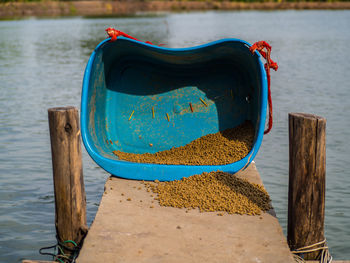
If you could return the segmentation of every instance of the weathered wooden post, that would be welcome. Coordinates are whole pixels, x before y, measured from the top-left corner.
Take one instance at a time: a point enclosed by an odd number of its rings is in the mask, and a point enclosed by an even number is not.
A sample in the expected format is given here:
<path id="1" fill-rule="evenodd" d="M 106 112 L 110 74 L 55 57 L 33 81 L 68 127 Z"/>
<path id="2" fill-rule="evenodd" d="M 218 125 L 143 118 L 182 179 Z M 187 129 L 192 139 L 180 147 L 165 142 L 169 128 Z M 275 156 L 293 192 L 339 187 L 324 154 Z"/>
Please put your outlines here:
<path id="1" fill-rule="evenodd" d="M 69 240 L 73 241 L 79 246 L 87 233 L 86 218 L 86 199 L 84 187 L 81 151 L 80 131 L 78 111 L 75 107 L 66 107 L 62 108 L 54 108 L 48 109 L 48 114 L 50 133 L 52 158 L 53 174 L 55 198 L 55 223 L 58 242 L 68 248 L 64 248 L 64 253 L 70 255 L 75 252 L 69 248 L 75 247 L 72 242 L 64 242 Z"/>
<path id="2" fill-rule="evenodd" d="M 289 183 L 288 206 L 288 244 L 292 250 L 311 245 L 324 240 L 324 220 L 325 198 L 326 149 L 325 142 L 325 135 L 326 119 L 315 115 L 302 113 L 289 113 Z M 315 259 L 319 255 L 320 251 L 313 252 L 304 254 L 304 259 Z"/>

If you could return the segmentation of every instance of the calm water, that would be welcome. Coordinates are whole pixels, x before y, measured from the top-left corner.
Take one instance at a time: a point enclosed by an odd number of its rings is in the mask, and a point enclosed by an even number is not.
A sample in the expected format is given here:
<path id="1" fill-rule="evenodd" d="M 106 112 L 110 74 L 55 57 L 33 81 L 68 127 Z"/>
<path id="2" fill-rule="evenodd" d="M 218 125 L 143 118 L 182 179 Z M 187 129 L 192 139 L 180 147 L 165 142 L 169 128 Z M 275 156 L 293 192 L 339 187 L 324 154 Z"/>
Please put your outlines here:
<path id="1" fill-rule="evenodd" d="M 17 262 L 21 259 L 47 259 L 38 254 L 38 249 L 55 243 L 54 214 L 54 203 L 47 112 L 49 107 L 74 105 L 79 108 L 81 87 L 84 69 L 91 51 L 105 36 L 104 28 L 113 26 L 138 38 L 164 44 L 170 47 L 187 47 L 227 37 L 236 37 L 252 43 L 258 40 L 267 40 L 273 47 L 272 58 L 279 63 L 280 70 L 272 73 L 272 94 L 274 105 L 275 121 L 273 131 L 264 138 L 263 144 L 256 158 L 257 165 L 266 186 L 271 196 L 281 224 L 286 230 L 288 169 L 288 129 L 287 112 L 305 112 L 317 114 L 327 118 L 327 157 L 326 234 L 332 255 L 337 259 L 350 259 L 350 174 L 349 169 L 350 141 L 350 64 L 349 60 L 350 26 L 350 11 L 288 11 L 266 12 L 213 12 L 172 14 L 153 17 L 95 19 L 74 18 L 41 20 L 0 21 L 0 262 Z M 83 161 L 89 224 L 93 219 L 108 175 L 95 165 L 84 151 Z"/>

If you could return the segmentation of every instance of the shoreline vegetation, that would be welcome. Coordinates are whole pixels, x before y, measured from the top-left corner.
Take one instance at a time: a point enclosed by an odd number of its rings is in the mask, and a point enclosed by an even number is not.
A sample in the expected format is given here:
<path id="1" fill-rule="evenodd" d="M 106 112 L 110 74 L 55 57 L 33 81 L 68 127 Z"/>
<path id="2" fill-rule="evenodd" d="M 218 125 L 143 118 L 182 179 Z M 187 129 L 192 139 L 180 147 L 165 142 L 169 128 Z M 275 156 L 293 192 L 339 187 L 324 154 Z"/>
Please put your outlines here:
<path id="1" fill-rule="evenodd" d="M 281 1 L 277 2 L 269 1 L 265 2 L 257 1 L 241 2 L 221 0 L 134 0 L 114 1 L 102 0 L 98 1 L 94 0 L 88 1 L 55 1 L 51 0 L 35 1 L 8 1 L 0 0 L 0 19 L 14 19 L 30 17 L 50 17 L 73 16 L 115 16 L 136 15 L 140 13 L 151 13 L 189 11 L 220 10 L 289 10 L 287 9 L 302 10 L 311 9 L 318 10 L 322 9 L 335 10 L 350 9 L 350 1 L 318 1 L 314 2 L 306 1 L 301 2 Z"/>

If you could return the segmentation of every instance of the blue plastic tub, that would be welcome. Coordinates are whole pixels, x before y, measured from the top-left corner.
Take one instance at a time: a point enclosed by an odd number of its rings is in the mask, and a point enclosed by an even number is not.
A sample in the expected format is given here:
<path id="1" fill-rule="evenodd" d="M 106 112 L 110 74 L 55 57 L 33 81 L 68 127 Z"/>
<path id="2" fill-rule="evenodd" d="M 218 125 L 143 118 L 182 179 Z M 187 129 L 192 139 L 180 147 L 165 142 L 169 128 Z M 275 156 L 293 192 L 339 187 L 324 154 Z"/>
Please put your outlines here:
<path id="1" fill-rule="evenodd" d="M 176 49 L 155 46 L 126 38 L 120 37 L 114 42 L 102 41 L 93 52 L 86 67 L 83 83 L 81 105 L 81 128 L 83 142 L 88 152 L 95 162 L 109 173 L 124 178 L 146 180 L 175 180 L 195 174 L 219 170 L 234 173 L 246 167 L 254 158 L 262 142 L 266 116 L 267 96 L 267 83 L 266 74 L 258 53 L 253 54 L 249 51 L 250 43 L 237 39 L 224 39 L 196 47 Z M 239 161 L 225 165 L 171 165 L 136 163 L 120 160 L 113 153 L 114 149 L 134 153 L 153 153 L 174 147 L 183 146 L 204 135 L 235 127 L 249 119 L 255 127 L 254 144 L 249 154 Z M 189 107 L 190 101 L 194 109 L 193 114 Z M 208 104 L 204 108 L 201 99 Z M 153 119 L 152 106 L 155 113 Z M 167 112 L 171 121 L 167 120 Z"/>

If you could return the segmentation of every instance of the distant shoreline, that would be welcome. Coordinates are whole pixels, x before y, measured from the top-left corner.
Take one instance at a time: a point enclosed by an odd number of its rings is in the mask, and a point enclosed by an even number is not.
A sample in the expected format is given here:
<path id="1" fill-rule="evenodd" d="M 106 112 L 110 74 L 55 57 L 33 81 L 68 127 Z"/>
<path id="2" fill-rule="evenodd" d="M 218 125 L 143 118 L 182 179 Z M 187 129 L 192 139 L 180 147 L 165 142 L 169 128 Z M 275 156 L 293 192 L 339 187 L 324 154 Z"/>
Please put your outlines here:
<path id="1" fill-rule="evenodd" d="M 143 1 L 54 1 L 32 2 L 14 2 L 0 3 L 0 19 L 12 19 L 30 17 L 48 17 L 71 16 L 112 16 L 133 15 L 142 12 L 160 12 L 183 11 L 218 10 L 286 10 L 290 9 L 299 10 L 314 9 L 318 10 L 322 9 L 335 10 L 350 9 L 350 2 L 283 2 L 279 3 L 275 2 L 250 2 L 210 1 L 166 1 L 155 0 Z"/>

